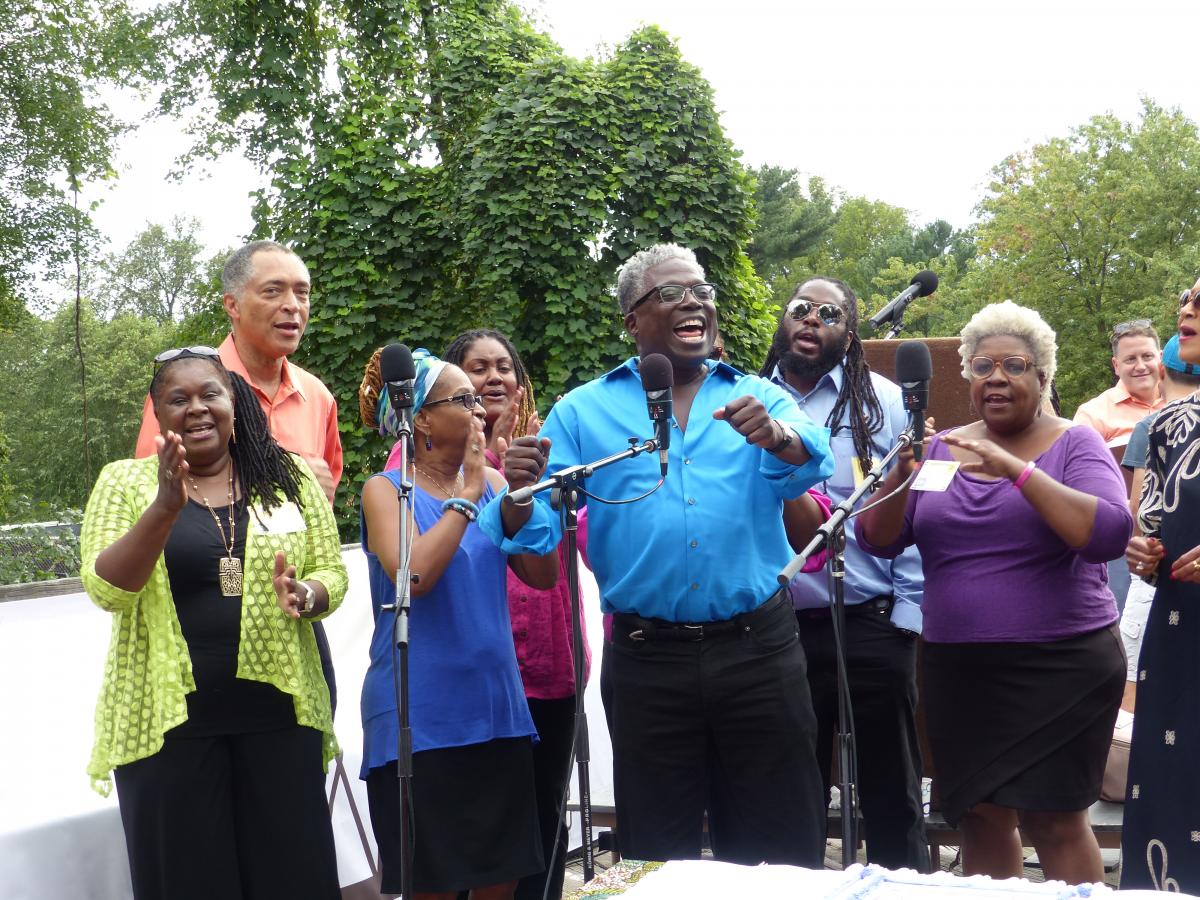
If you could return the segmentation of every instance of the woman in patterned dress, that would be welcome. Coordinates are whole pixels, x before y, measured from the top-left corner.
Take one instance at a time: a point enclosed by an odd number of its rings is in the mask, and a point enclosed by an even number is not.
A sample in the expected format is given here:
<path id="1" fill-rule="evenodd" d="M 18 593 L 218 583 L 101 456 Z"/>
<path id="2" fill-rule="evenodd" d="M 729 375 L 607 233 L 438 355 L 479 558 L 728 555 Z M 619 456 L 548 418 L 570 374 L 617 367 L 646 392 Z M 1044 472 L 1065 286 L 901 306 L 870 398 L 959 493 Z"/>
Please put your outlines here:
<path id="1" fill-rule="evenodd" d="M 1151 426 L 1149 455 L 1138 517 L 1144 536 L 1131 541 L 1126 556 L 1132 571 L 1157 586 L 1142 647 L 1137 691 L 1138 701 L 1131 753 L 1122 841 L 1122 889 L 1144 888 L 1200 893 L 1200 736 L 1200 701 L 1195 694 L 1200 687 L 1200 506 L 1200 398 L 1195 394 L 1164 407 Z M 1200 279 L 1181 299 L 1178 323 L 1180 357 L 1184 362 L 1200 363 Z"/>

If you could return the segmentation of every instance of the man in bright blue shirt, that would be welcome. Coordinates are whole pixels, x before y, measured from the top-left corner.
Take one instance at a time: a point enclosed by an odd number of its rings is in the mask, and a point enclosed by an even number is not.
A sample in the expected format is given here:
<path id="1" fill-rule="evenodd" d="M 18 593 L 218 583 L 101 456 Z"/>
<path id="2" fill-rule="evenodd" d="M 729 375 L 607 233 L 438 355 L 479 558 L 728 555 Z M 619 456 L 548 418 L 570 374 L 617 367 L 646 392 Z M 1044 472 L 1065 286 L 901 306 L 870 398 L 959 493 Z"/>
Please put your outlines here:
<path id="1" fill-rule="evenodd" d="M 611 685 L 610 717 L 618 830 L 624 855 L 644 859 L 698 858 L 706 810 L 715 857 L 741 863 L 821 864 L 825 829 L 820 780 L 813 750 L 816 731 L 794 615 L 774 577 L 793 555 L 785 528 L 810 531 L 821 519 L 805 489 L 833 472 L 827 430 L 810 422 L 780 388 L 708 358 L 717 330 L 715 293 L 690 250 L 661 244 L 629 259 L 618 280 L 618 300 L 641 356 L 663 353 L 674 369 L 674 414 L 666 482 L 648 497 L 623 507 L 588 501 L 588 552 L 600 589 L 604 611 L 614 613 L 611 643 L 606 645 L 604 666 Z M 539 437 L 518 439 L 506 456 L 505 471 L 513 490 L 534 482 L 543 474 L 619 452 L 629 437 L 650 432 L 637 358 L 632 360 L 570 393 L 554 407 Z M 479 523 L 505 550 L 556 546 L 560 531 L 557 516 L 541 496 L 527 507 L 500 500 L 486 507 Z M 660 478 L 657 454 L 637 457 L 597 471 L 585 484 L 591 495 L 624 500 L 646 493 Z"/>
<path id="2" fill-rule="evenodd" d="M 921 758 L 916 726 L 916 636 L 921 628 L 922 566 L 915 546 L 889 561 L 861 551 L 852 527 L 846 529 L 844 592 L 847 606 L 845 640 L 859 763 L 858 781 L 869 861 L 886 867 L 929 870 L 921 788 Z M 820 487 L 837 504 L 849 497 L 866 473 L 893 447 L 909 422 L 899 386 L 868 369 L 857 332 L 857 298 L 845 282 L 817 276 L 801 284 L 784 310 L 762 374 L 783 388 L 813 421 L 830 427 L 837 470 Z M 817 751 L 827 789 L 830 779 L 833 739 L 838 723 L 837 677 L 827 571 L 798 575 L 789 586 L 808 665 L 807 673 L 819 729 Z"/>

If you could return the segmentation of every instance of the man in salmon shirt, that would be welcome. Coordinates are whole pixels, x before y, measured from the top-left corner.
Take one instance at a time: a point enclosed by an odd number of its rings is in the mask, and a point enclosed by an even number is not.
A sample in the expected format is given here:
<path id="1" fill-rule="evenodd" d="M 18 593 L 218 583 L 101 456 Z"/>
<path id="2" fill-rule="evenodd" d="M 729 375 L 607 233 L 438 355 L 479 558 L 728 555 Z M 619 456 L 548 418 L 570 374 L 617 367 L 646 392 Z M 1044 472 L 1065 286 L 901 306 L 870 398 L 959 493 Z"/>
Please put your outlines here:
<path id="1" fill-rule="evenodd" d="M 224 367 L 244 377 L 257 395 L 273 435 L 282 447 L 305 458 L 331 504 L 342 470 L 343 455 L 337 423 L 337 404 L 329 389 L 315 376 L 286 359 L 297 350 L 309 317 L 311 283 L 305 263 L 287 247 L 273 241 L 260 240 L 249 243 L 229 256 L 222 273 L 223 302 L 232 330 L 218 349 Z M 138 458 L 155 453 L 154 439 L 161 431 L 147 396 L 135 453 Z M 336 706 L 336 688 L 327 638 L 320 623 L 313 625 L 332 704 Z"/>

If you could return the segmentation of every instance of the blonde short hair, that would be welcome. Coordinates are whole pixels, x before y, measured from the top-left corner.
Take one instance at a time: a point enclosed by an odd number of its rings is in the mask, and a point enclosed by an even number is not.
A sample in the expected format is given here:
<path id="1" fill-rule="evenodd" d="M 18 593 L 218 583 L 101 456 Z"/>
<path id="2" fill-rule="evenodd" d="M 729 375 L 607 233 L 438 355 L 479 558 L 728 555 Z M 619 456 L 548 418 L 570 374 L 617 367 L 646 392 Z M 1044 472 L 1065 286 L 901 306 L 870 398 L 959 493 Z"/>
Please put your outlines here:
<path id="1" fill-rule="evenodd" d="M 971 382 L 970 361 L 976 354 L 978 344 L 988 338 L 1002 335 L 1018 338 L 1028 346 L 1035 367 L 1045 376 L 1040 395 L 1044 402 L 1048 397 L 1056 371 L 1057 344 L 1055 332 L 1036 311 L 1019 305 L 1011 300 L 987 305 L 974 315 L 960 333 L 962 342 L 959 350 L 962 361 L 962 373 L 964 378 Z"/>

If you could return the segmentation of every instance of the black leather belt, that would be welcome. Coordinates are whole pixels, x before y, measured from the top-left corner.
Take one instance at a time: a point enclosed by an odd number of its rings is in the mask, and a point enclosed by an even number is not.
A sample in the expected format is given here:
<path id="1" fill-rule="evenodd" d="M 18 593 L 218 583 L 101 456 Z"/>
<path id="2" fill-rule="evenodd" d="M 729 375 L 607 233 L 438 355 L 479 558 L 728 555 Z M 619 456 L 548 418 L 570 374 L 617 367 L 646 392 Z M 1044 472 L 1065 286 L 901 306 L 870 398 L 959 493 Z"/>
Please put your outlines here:
<path id="1" fill-rule="evenodd" d="M 894 604 L 894 597 L 890 595 L 880 595 L 860 603 L 846 605 L 845 612 L 847 617 L 874 615 L 889 616 Z M 796 616 L 800 621 L 821 622 L 827 622 L 831 620 L 831 607 L 820 607 L 796 610 Z"/>
<path id="2" fill-rule="evenodd" d="M 631 641 L 679 641 L 690 642 L 701 641 L 735 633 L 751 631 L 757 623 L 775 613 L 789 601 L 785 589 L 781 588 L 756 609 L 736 616 L 728 620 L 694 623 L 677 623 L 655 618 L 645 618 L 634 614 L 614 613 L 613 624 L 614 630 L 627 634 Z"/>

